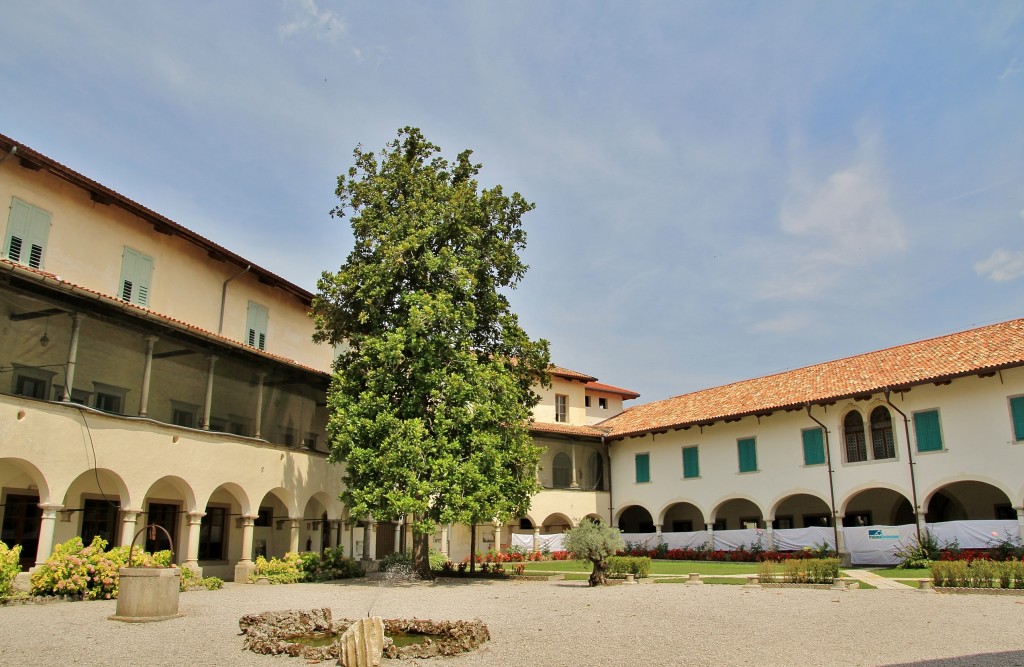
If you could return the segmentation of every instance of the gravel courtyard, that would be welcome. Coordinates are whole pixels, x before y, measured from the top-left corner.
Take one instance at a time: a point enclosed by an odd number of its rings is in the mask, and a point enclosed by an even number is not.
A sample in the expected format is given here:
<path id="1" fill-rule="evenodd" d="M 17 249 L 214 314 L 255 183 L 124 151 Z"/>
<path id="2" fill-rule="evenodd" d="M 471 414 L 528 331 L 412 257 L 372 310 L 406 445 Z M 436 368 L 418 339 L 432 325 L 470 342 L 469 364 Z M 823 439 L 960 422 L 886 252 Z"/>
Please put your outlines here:
<path id="1" fill-rule="evenodd" d="M 300 667 L 304 659 L 258 655 L 242 650 L 237 621 L 244 614 L 270 610 L 330 607 L 336 617 L 382 616 L 445 619 L 482 619 L 490 628 L 492 640 L 479 651 L 454 658 L 402 662 L 408 665 L 454 666 L 709 665 L 919 665 L 929 667 L 1024 665 L 1024 595 L 932 594 L 915 591 L 763 589 L 729 585 L 621 585 L 589 590 L 583 582 L 452 582 L 395 584 L 362 580 L 336 583 L 265 586 L 227 584 L 222 591 L 196 591 L 180 595 L 182 618 L 158 623 L 128 624 L 106 620 L 115 611 L 115 602 L 65 602 L 0 607 L 0 665 L 270 665 Z"/>

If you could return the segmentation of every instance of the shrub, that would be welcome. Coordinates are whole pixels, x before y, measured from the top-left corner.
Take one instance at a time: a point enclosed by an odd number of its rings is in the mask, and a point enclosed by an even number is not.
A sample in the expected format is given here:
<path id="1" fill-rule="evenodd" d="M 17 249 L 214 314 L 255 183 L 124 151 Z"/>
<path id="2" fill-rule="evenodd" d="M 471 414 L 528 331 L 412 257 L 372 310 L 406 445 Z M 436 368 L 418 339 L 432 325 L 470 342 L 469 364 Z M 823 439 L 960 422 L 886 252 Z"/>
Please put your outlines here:
<path id="1" fill-rule="evenodd" d="M 208 590 L 218 590 L 223 588 L 224 581 L 217 577 L 211 576 L 203 579 L 202 582 L 204 587 Z"/>
<path id="2" fill-rule="evenodd" d="M 932 562 L 940 559 L 944 551 L 959 551 L 959 543 L 955 540 L 949 543 L 941 543 L 931 532 L 926 530 L 919 537 L 915 537 L 909 545 L 901 545 L 893 552 L 900 560 L 897 568 L 928 568 Z"/>
<path id="3" fill-rule="evenodd" d="M 650 574 L 651 561 L 650 557 L 617 556 L 612 556 L 607 559 L 608 574 L 612 576 L 623 576 L 627 574 L 633 574 L 638 578 L 645 578 Z"/>
<path id="4" fill-rule="evenodd" d="M 773 583 L 777 581 L 778 575 L 776 566 L 778 562 L 765 560 L 759 563 L 758 568 L 758 581 L 761 583 Z"/>
<path id="5" fill-rule="evenodd" d="M 448 560 L 447 554 L 430 548 L 428 555 L 431 571 L 443 571 Z"/>
<path id="6" fill-rule="evenodd" d="M 408 552 L 395 552 L 381 559 L 380 568 L 380 572 L 397 571 L 412 571 L 412 555 Z"/>
<path id="7" fill-rule="evenodd" d="M 364 576 L 364 573 L 358 562 L 353 559 L 344 557 L 344 548 L 340 547 L 325 549 L 322 555 L 314 552 L 306 552 L 300 555 L 301 568 L 306 581 L 320 582 Z"/>
<path id="8" fill-rule="evenodd" d="M 249 580 L 253 582 L 261 578 L 267 578 L 271 584 L 282 584 L 296 583 L 303 580 L 304 574 L 300 569 L 301 560 L 298 553 L 289 552 L 281 559 L 273 558 L 268 560 L 262 556 L 257 557 L 255 564 L 255 571 L 249 576 Z"/>
<path id="9" fill-rule="evenodd" d="M 1012 535 L 1007 532 L 1001 539 L 993 532 L 993 540 L 990 541 L 991 549 L 991 557 L 995 560 L 1001 561 L 1018 560 L 1024 558 L 1024 544 L 1018 536 Z"/>
<path id="10" fill-rule="evenodd" d="M 1024 589 L 1024 562 L 1017 560 L 996 561 L 976 558 L 972 560 L 940 561 L 932 565 L 932 579 L 936 586 L 957 587 L 994 588 L 1009 588 Z"/>
<path id="11" fill-rule="evenodd" d="M 21 545 L 17 545 L 10 549 L 4 542 L 0 541 L 0 597 L 4 597 L 9 595 L 15 578 L 21 570 L 20 561 Z"/>
<path id="12" fill-rule="evenodd" d="M 821 584 L 830 583 L 839 576 L 840 560 L 836 558 L 810 558 L 806 559 L 791 559 L 781 562 L 763 561 L 758 567 L 758 575 L 760 583 L 773 583 L 777 582 L 792 583 L 810 583 Z"/>

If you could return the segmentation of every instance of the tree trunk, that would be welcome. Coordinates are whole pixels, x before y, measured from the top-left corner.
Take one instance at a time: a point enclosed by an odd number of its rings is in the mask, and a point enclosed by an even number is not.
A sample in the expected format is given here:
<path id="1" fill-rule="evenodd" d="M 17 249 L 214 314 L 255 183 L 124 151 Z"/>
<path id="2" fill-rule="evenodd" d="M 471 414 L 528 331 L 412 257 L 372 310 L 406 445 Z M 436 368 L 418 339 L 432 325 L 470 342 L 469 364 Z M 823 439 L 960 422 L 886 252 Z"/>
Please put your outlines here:
<path id="1" fill-rule="evenodd" d="M 431 535 L 428 533 L 421 533 L 418 531 L 419 521 L 415 520 L 413 530 L 413 548 L 412 550 L 413 570 L 420 578 L 427 579 L 432 579 L 433 575 L 430 566 L 429 557 L 430 541 Z"/>
<path id="2" fill-rule="evenodd" d="M 607 575 L 606 577 L 607 566 L 604 560 L 593 560 L 593 570 L 588 581 L 590 586 L 606 585 L 607 581 Z"/>
<path id="3" fill-rule="evenodd" d="M 470 561 L 469 570 L 471 574 L 475 572 L 475 562 L 476 558 L 475 554 L 476 540 L 476 525 L 474 522 L 471 526 Z"/>

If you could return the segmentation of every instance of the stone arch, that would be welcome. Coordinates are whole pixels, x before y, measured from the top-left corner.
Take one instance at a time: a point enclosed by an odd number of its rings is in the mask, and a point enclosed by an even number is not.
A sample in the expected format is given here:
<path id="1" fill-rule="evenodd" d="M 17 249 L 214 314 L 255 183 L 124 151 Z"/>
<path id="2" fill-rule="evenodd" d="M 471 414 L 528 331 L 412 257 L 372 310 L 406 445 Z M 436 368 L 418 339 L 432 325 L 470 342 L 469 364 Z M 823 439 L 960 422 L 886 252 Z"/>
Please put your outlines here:
<path id="1" fill-rule="evenodd" d="M 142 499 L 142 513 L 139 517 L 137 529 L 153 523 L 163 527 L 170 535 L 174 545 L 168 544 L 166 536 L 160 530 L 154 531 L 154 537 L 145 534 L 145 549 L 150 552 L 173 548 L 175 562 L 183 562 L 187 556 L 185 548 L 192 514 L 205 511 L 205 504 L 201 509 L 198 505 L 195 492 L 187 481 L 177 476 L 169 475 L 155 480 L 148 488 Z"/>
<path id="2" fill-rule="evenodd" d="M 51 504 L 49 485 L 42 471 L 34 464 L 24 459 L 13 457 L 0 458 L 0 490 L 7 488 L 13 488 L 26 491 L 35 491 L 38 496 L 38 504 Z"/>
<path id="3" fill-rule="evenodd" d="M 300 549 L 307 551 L 317 551 L 321 553 L 326 549 L 340 543 L 340 536 L 334 530 L 341 530 L 337 521 L 340 517 L 339 502 L 332 503 L 329 495 L 321 491 L 309 496 L 304 505 L 300 528 Z"/>
<path id="4" fill-rule="evenodd" d="M 251 516 L 252 506 L 247 493 L 240 485 L 228 481 L 214 489 L 202 502 L 204 515 L 201 520 L 200 538 L 198 556 L 199 561 L 206 567 L 208 562 L 228 561 L 236 562 L 242 558 L 242 517 Z"/>
<path id="5" fill-rule="evenodd" d="M 802 490 L 798 491 L 793 490 L 775 501 L 767 518 L 773 522 L 775 528 L 800 528 L 814 526 L 831 526 L 833 522 L 833 513 L 828 501 L 815 492 Z"/>
<path id="6" fill-rule="evenodd" d="M 931 523 L 960 520 L 985 520 L 1002 518 L 999 513 L 1004 510 L 1009 518 L 1016 518 L 1009 491 L 996 482 L 976 479 L 956 479 L 943 482 L 926 494 L 921 503 L 926 510 L 926 522 Z M 1010 517 L 1009 512 L 1013 512 L 1014 516 Z"/>
<path id="7" fill-rule="evenodd" d="M 758 527 L 763 527 L 764 513 L 758 502 L 748 496 L 734 496 L 723 500 L 716 505 L 711 514 L 711 519 L 716 525 L 717 530 L 746 528 L 745 523 L 756 523 Z"/>
<path id="8" fill-rule="evenodd" d="M 909 497 L 900 489 L 894 485 L 877 484 L 875 485 L 866 485 L 852 492 L 841 502 L 839 512 L 845 526 L 882 525 L 904 525 L 916 523 L 913 508 Z"/>
<path id="9" fill-rule="evenodd" d="M 617 512 L 615 524 L 618 528 L 624 532 L 631 533 L 651 533 L 655 532 L 654 522 L 652 513 L 644 506 L 640 504 L 631 504 L 623 507 Z"/>
<path id="10" fill-rule="evenodd" d="M 282 487 L 276 487 L 267 490 L 259 497 L 257 519 L 254 523 L 253 542 L 253 555 L 269 558 L 282 556 L 291 549 L 291 519 L 301 517 L 296 508 L 294 494 Z"/>
<path id="11" fill-rule="evenodd" d="M 563 532 L 573 527 L 573 523 L 571 519 L 564 514 L 555 512 L 549 515 L 545 518 L 541 526 L 541 533 L 548 534 Z"/>
<path id="12" fill-rule="evenodd" d="M 676 500 L 666 505 L 658 515 L 658 522 L 662 527 L 662 532 L 689 532 L 705 530 L 706 521 L 704 511 L 697 503 L 689 500 Z"/>
<path id="13" fill-rule="evenodd" d="M 596 513 L 589 513 L 584 518 L 592 521 L 596 523 L 604 524 L 605 522 L 603 517 Z"/>

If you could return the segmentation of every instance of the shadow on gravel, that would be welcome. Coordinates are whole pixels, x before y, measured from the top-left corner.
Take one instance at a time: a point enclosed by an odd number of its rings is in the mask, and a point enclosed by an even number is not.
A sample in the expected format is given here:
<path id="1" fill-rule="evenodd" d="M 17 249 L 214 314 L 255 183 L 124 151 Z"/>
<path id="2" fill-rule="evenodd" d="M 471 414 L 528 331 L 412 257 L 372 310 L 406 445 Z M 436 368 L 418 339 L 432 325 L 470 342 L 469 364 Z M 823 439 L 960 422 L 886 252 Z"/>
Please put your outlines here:
<path id="1" fill-rule="evenodd" d="M 967 655 L 955 657 L 911 662 L 889 663 L 884 667 L 1024 667 L 1024 650 Z"/>

